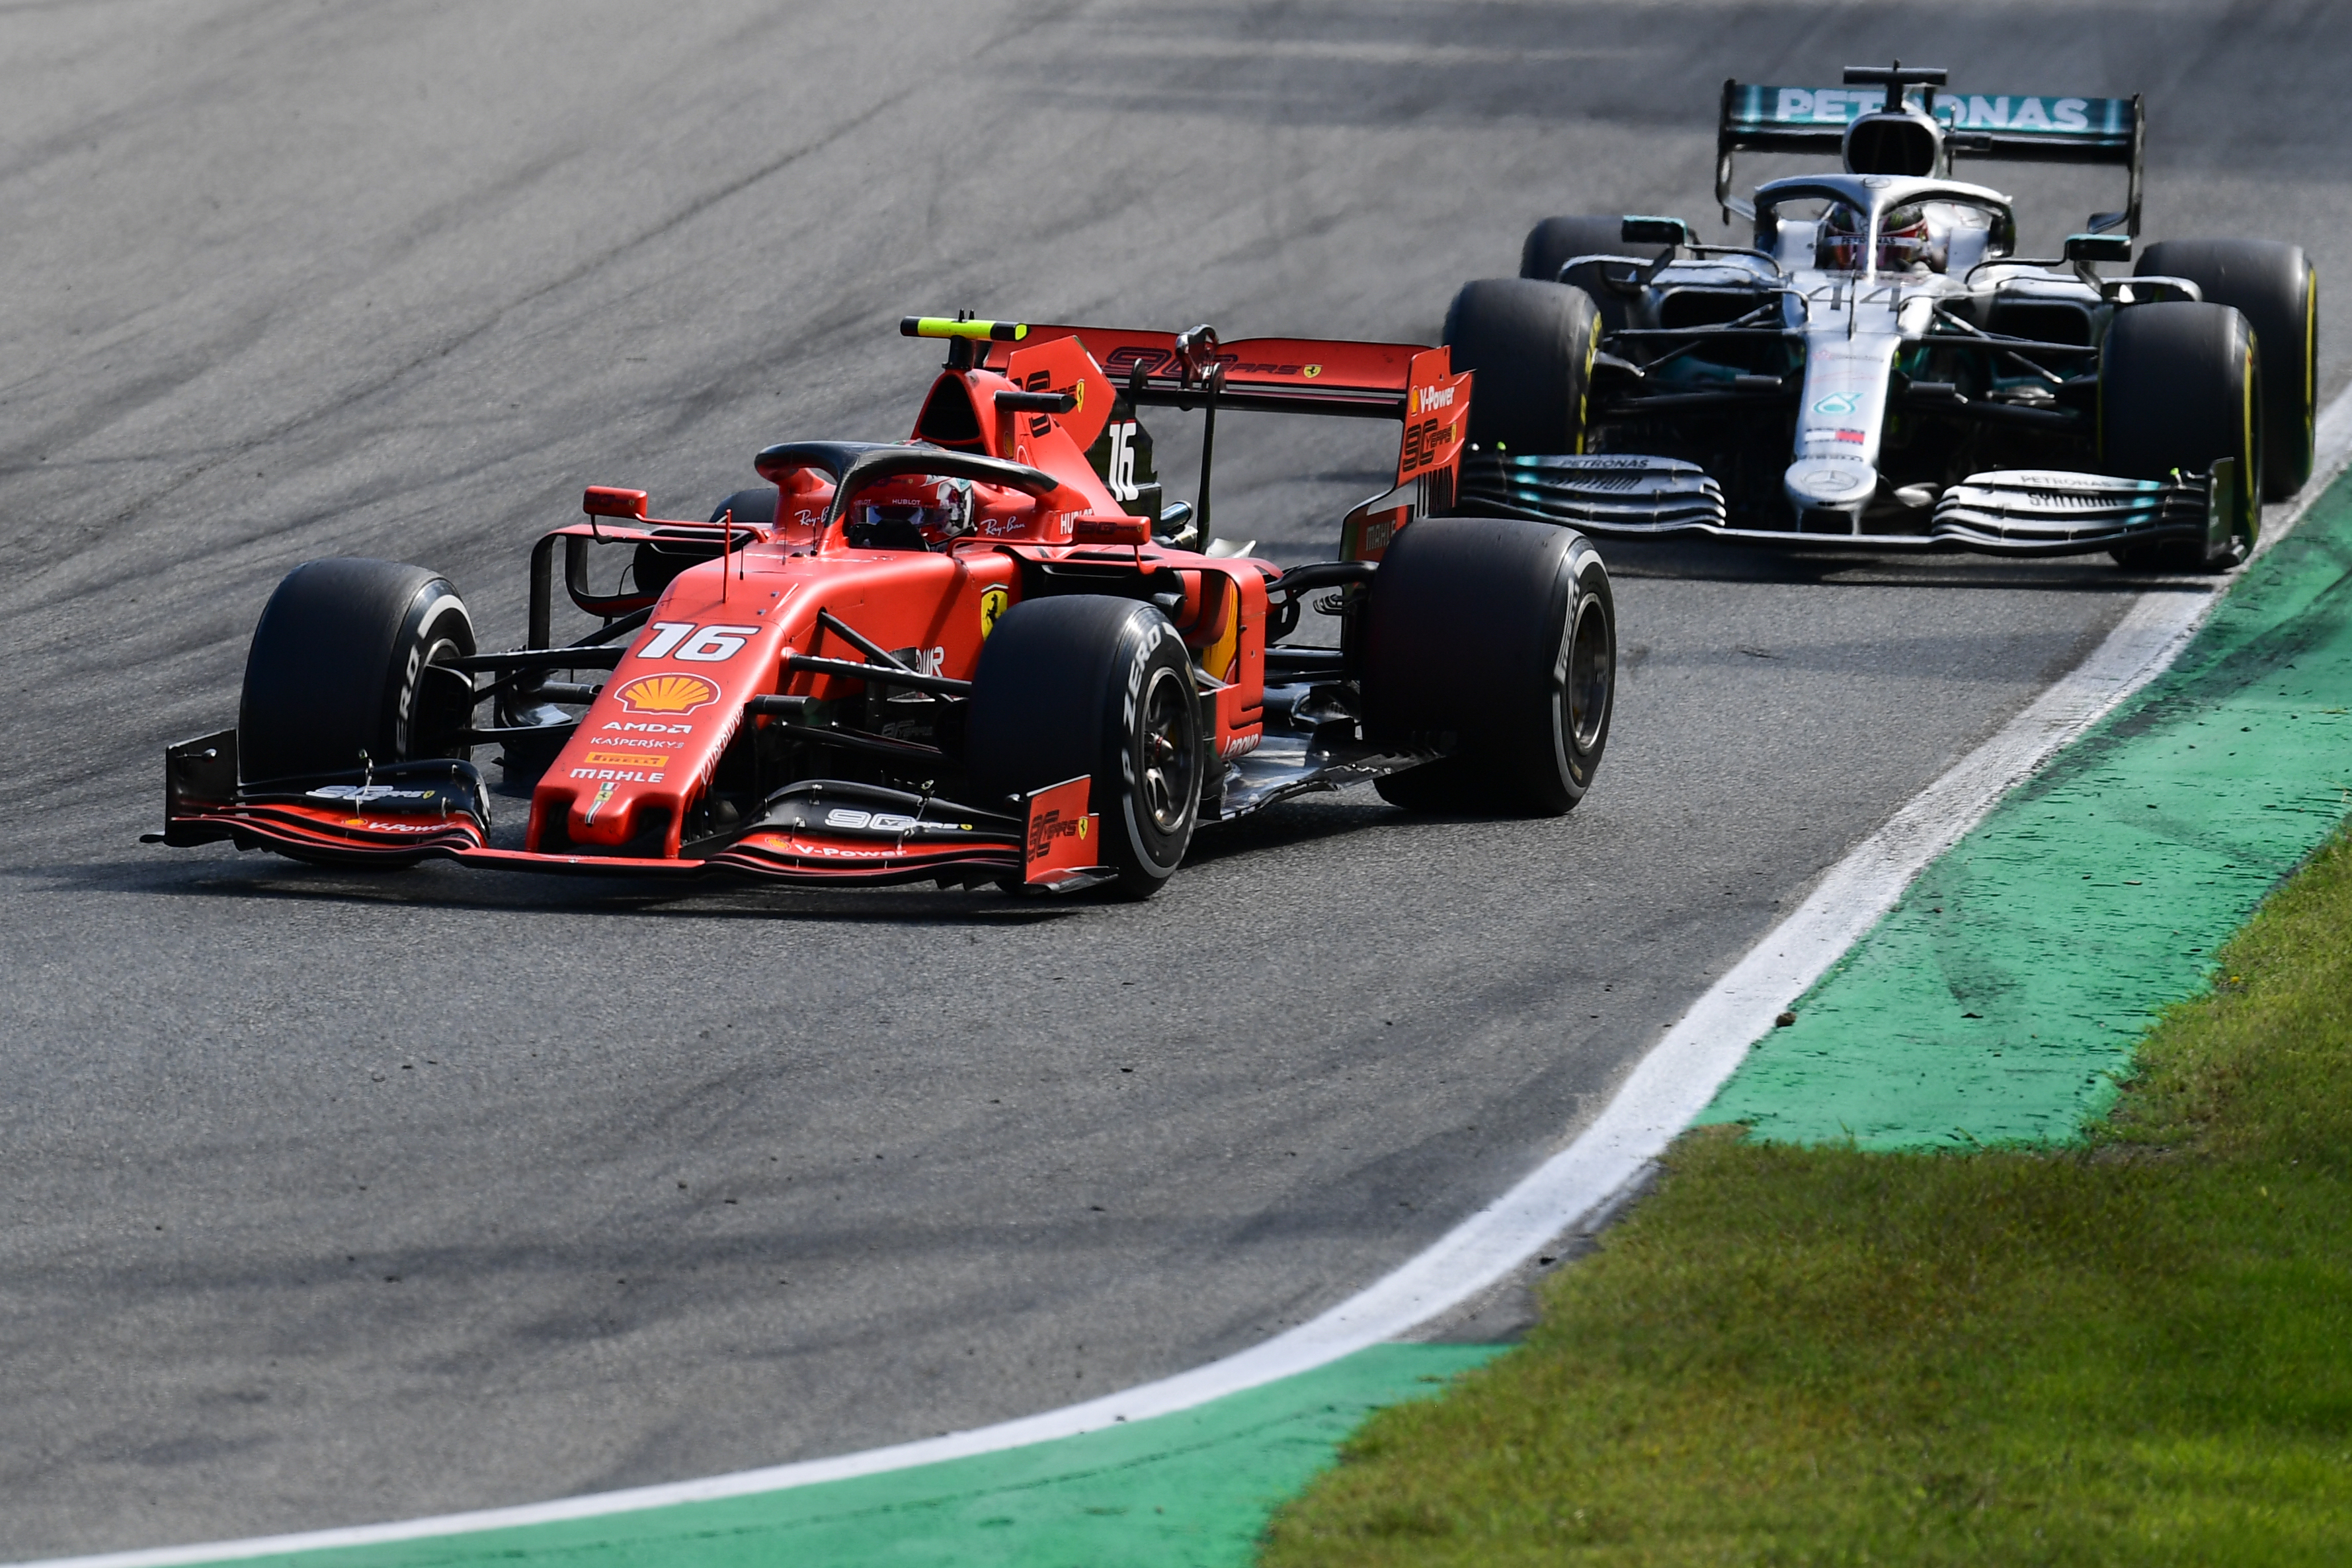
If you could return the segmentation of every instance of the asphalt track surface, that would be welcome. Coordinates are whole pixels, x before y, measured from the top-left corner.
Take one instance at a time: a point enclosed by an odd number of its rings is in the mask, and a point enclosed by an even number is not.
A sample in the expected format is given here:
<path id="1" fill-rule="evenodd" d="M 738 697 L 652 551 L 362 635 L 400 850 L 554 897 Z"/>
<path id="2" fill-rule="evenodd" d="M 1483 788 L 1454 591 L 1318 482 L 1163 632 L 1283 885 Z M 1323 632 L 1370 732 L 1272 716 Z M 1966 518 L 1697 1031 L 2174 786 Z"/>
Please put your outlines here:
<path id="1" fill-rule="evenodd" d="M 0 1557 L 102 1550 L 396 1518 L 677 1479 L 912 1438 L 1030 1412 L 1197 1364 L 1301 1320 L 1388 1270 L 1565 1142 L 1647 1045 L 1824 867 L 2095 643 L 2143 581 L 2095 563 L 1794 560 L 1705 547 L 1614 547 L 1624 659 L 1613 739 L 1595 793 L 1562 821 L 1409 821 L 1359 789 L 1206 833 L 1176 883 L 1145 906 L 927 893 L 666 892 L 436 869 L 361 878 L 230 852 L 140 848 L 160 809 L 160 747 L 232 720 L 246 637 L 276 578 L 318 555 L 379 554 L 448 571 L 494 644 L 520 633 L 523 552 L 593 482 L 642 486 L 676 516 L 752 481 L 748 455 L 776 438 L 902 434 L 934 356 L 890 333 L 909 308 L 1430 340 L 1460 279 L 1510 272 L 1525 226 L 1549 211 L 1704 211 L 1720 79 L 1823 80 L 1848 60 L 1938 58 L 1990 90 L 2150 94 L 2149 235 L 2253 233 L 2301 240 L 2331 279 L 2352 275 L 2352 131 L 2339 110 L 2352 37 L 2326 5 L 1968 5 L 1964 18 L 1811 5 L 429 5 L 247 2 L 0 7 Z M 1234 417 L 1220 434 L 1219 528 L 1289 559 L 1328 553 L 1343 507 L 1380 486 L 1392 432 Z M 2020 171 L 2032 242 L 2063 233 L 2111 193 L 2098 174 Z M 2346 379 L 2340 332 L 2324 341 L 2323 395 Z M 1187 437 L 1160 428 L 1174 494 Z"/>

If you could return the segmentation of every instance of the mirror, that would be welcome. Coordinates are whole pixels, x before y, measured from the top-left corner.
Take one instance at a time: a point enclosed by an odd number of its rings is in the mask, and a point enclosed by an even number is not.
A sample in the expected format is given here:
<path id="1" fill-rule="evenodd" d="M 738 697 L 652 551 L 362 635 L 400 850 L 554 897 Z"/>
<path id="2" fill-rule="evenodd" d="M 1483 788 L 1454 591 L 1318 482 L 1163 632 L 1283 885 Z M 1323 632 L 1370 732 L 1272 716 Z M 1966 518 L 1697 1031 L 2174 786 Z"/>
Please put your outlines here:
<path id="1" fill-rule="evenodd" d="M 2100 262 L 2128 262 L 2132 257 L 2133 243 L 2129 235 L 2085 233 L 2070 235 L 2064 243 L 2063 256 L 2067 262 L 2079 264 Z"/>
<path id="2" fill-rule="evenodd" d="M 647 517 L 647 492 L 604 486 L 587 486 L 583 497 L 583 508 L 587 515 L 640 521 Z"/>
<path id="3" fill-rule="evenodd" d="M 1657 245 L 1682 246 L 1691 243 L 1689 226 L 1682 220 L 1673 217 L 1630 215 L 1623 219 L 1621 231 L 1621 240 L 1627 245 Z"/>

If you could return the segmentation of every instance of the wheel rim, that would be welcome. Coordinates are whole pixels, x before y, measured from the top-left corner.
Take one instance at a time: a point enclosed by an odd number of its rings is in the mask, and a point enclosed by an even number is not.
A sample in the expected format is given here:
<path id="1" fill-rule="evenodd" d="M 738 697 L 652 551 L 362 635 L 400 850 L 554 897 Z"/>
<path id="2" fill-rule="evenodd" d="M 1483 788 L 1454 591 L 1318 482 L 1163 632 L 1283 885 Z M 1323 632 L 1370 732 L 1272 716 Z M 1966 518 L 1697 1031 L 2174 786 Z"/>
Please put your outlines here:
<path id="1" fill-rule="evenodd" d="M 1611 692 L 1613 656 L 1610 643 L 1606 613 L 1597 595 L 1586 595 L 1580 599 L 1570 639 L 1567 686 L 1569 732 L 1577 751 L 1590 751 L 1598 744 L 1606 718 Z"/>
<path id="2" fill-rule="evenodd" d="M 1153 671 L 1141 711 L 1139 803 L 1160 834 L 1172 834 L 1181 828 L 1199 792 L 1196 779 L 1197 747 L 1193 742 L 1196 719 L 1192 695 L 1176 671 L 1161 668 Z"/>
<path id="3" fill-rule="evenodd" d="M 2257 349 L 2250 342 L 2243 365 L 2243 469 L 2242 476 L 2241 518 L 2236 529 L 2242 551 L 2250 551 L 2260 532 L 2264 444 L 2262 425 L 2263 412 L 2260 403 L 2260 364 Z"/>
<path id="4" fill-rule="evenodd" d="M 446 756 L 463 756 L 470 753 L 471 747 L 464 747 L 451 735 L 436 733 L 430 720 L 437 716 L 423 704 L 424 691 L 421 684 L 411 698 L 414 707 L 409 724 L 405 759 Z M 425 669 L 442 664 L 446 660 L 467 655 L 473 651 L 466 643 L 444 633 L 430 637 L 420 664 Z"/>

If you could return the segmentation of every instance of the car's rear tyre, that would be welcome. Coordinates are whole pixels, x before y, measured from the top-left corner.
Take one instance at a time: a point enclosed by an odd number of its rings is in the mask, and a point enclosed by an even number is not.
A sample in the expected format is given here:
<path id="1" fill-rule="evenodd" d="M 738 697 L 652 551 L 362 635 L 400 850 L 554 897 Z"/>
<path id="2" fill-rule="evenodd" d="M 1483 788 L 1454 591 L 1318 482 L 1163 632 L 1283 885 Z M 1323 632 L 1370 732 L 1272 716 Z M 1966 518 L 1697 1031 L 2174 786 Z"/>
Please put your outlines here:
<path id="1" fill-rule="evenodd" d="M 982 652 L 966 716 L 966 761 L 977 804 L 991 804 L 1085 775 L 1091 779 L 1090 810 L 1101 819 L 1100 862 L 1116 868 L 1121 891 L 1137 899 L 1155 893 L 1182 861 L 1197 822 L 1205 762 L 1197 687 L 1181 638 L 1156 606 L 1108 596 L 1069 594 L 1016 603 L 997 620 Z"/>
<path id="2" fill-rule="evenodd" d="M 250 643 L 237 722 L 239 771 L 247 781 L 305 778 L 434 757 L 467 758 L 471 747 L 457 738 L 471 717 L 472 677 L 447 668 L 442 661 L 476 653 L 475 635 L 466 606 L 447 580 L 421 567 L 345 557 L 308 562 L 285 577 L 266 605 Z"/>
<path id="3" fill-rule="evenodd" d="M 1476 372 L 1471 390 L 1469 439 L 1479 446 L 1526 454 L 1572 454 L 1583 451 L 1591 371 L 1603 327 L 1591 298 L 1577 287 L 1525 278 L 1475 280 L 1463 286 L 1447 312 L 1443 340 L 1452 349 L 1452 369 Z"/>
<path id="4" fill-rule="evenodd" d="M 740 525 L 772 526 L 777 514 L 781 493 L 772 484 L 733 492 L 714 508 L 709 520 L 715 525 L 731 512 L 734 521 Z"/>
<path id="5" fill-rule="evenodd" d="M 2258 533 L 2263 465 L 2261 382 L 2254 340 L 2246 318 L 2232 308 L 2215 304 L 2168 302 L 2129 307 L 2117 313 L 2105 340 L 2100 365 L 2100 446 L 2103 470 L 2123 477 L 2162 480 L 2174 471 L 2207 472 L 2221 459 L 2235 459 L 2239 476 L 2229 536 L 2223 543 L 2137 547 L 2114 553 L 2128 568 L 2223 571 L 2244 559 Z"/>
<path id="6" fill-rule="evenodd" d="M 2262 379 L 2263 467 L 2263 497 L 2273 501 L 2293 497 L 2310 478 L 2315 453 L 2317 290 L 2315 270 L 2298 246 L 2263 240 L 2216 239 L 2158 242 L 2146 248 L 2135 267 L 2137 275 L 2181 277 L 2198 284 L 2206 302 L 2235 308 L 2246 317 L 2254 336 Z"/>
<path id="7" fill-rule="evenodd" d="M 1367 734 L 1377 745 L 1442 751 L 1441 759 L 1376 780 L 1382 798 L 1411 810 L 1486 809 L 1549 816 L 1571 810 L 1588 790 L 1605 747 L 1613 705 L 1615 654 L 1613 597 L 1605 566 L 1591 541 L 1573 530 L 1512 518 L 1424 518 L 1397 534 L 1369 589 L 1363 636 L 1363 692 Z"/>
<path id="8" fill-rule="evenodd" d="M 1559 283 L 1562 267 L 1577 257 L 1589 255 L 1631 255 L 1622 237 L 1623 218 L 1614 215 L 1570 215 L 1545 218 L 1531 229 L 1524 240 L 1518 276 L 1523 278 Z"/>

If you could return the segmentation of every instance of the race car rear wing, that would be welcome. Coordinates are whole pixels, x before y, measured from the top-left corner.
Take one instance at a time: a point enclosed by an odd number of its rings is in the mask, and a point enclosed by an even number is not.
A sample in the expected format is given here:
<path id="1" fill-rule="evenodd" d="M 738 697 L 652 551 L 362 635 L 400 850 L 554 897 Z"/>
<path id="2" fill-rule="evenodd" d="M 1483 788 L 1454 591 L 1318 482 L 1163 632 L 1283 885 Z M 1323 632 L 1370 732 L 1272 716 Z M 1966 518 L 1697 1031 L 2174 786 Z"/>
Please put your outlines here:
<path id="1" fill-rule="evenodd" d="M 1725 81 L 1718 125 L 1716 199 L 1727 218 L 1745 204 L 1732 196 L 1733 162 L 1738 152 L 1842 152 L 1846 128 L 1855 118 L 1885 110 L 1888 88 L 1883 78 L 1899 77 L 1900 104 L 1924 113 L 1940 127 L 1944 174 L 1950 175 L 1957 158 L 2122 166 L 2128 170 L 2128 195 L 2124 211 L 2094 215 L 2093 233 L 2120 227 L 2137 236 L 2140 216 L 2145 125 L 2144 99 L 1937 93 L 1943 71 L 1849 68 L 1843 87 L 1803 88 Z"/>
<path id="2" fill-rule="evenodd" d="M 1453 371 L 1448 348 L 1358 340 L 1259 337 L 1223 343 L 1206 325 L 1183 332 L 1048 324 L 1027 327 L 1020 340 L 1032 346 L 1063 338 L 1076 339 L 1130 407 L 1159 406 L 1205 412 L 1197 517 L 1206 540 L 1215 413 L 1220 409 L 1397 420 L 1403 424 L 1395 486 L 1407 495 L 1396 503 L 1417 516 L 1447 510 L 1453 504 L 1467 434 L 1472 374 Z"/>

